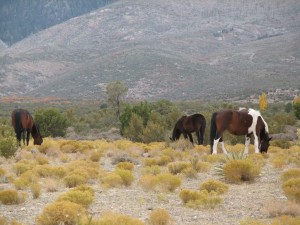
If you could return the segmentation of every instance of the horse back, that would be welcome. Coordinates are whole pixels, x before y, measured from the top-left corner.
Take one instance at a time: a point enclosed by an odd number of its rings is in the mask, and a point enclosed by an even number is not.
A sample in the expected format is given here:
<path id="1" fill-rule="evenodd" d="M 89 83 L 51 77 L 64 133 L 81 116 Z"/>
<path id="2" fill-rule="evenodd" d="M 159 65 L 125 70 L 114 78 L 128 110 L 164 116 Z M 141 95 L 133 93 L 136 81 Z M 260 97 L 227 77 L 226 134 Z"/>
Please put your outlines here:
<path id="1" fill-rule="evenodd" d="M 31 130 L 33 125 L 33 119 L 29 112 L 27 110 L 21 109 L 15 109 L 12 113 L 12 124 L 15 130 L 22 130 L 26 129 L 27 130 Z"/>

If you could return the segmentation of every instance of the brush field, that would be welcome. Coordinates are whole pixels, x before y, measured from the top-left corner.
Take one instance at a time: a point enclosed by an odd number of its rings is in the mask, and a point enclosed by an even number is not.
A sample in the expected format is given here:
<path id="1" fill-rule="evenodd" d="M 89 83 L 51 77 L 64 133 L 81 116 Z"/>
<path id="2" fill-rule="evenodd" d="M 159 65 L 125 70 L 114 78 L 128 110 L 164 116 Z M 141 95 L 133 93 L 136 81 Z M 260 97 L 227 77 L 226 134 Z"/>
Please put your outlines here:
<path id="1" fill-rule="evenodd" d="M 260 174 L 251 181 L 243 181 L 231 182 L 216 169 L 226 164 L 226 157 L 222 154 L 210 155 L 209 146 L 193 146 L 181 139 L 174 143 L 157 142 L 148 144 L 136 143 L 126 140 L 108 141 L 104 140 L 86 141 L 80 141 L 60 139 L 45 139 L 41 146 L 30 145 L 19 149 L 14 157 L 8 159 L 0 158 L 0 224 L 62 224 L 54 222 L 58 215 L 51 214 L 49 223 L 44 221 L 47 216 L 46 207 L 51 208 L 51 212 L 61 213 L 60 207 L 66 209 L 67 203 L 70 211 L 65 215 L 66 219 L 72 213 L 71 209 L 78 207 L 82 210 L 82 214 L 77 213 L 77 220 L 72 222 L 65 220 L 65 224 L 118 224 L 117 220 L 127 224 L 154 224 L 193 225 L 199 224 L 208 225 L 221 224 L 225 225 L 246 224 L 298 224 L 300 213 L 299 196 L 292 194 L 300 191 L 295 186 L 291 195 L 283 188 L 283 184 L 286 180 L 299 175 L 300 155 L 299 143 L 293 143 L 289 149 L 284 149 L 274 146 L 270 146 L 268 154 L 263 155 L 251 153 L 247 158 L 258 170 Z M 1 191 L 12 190 L 17 191 L 17 198 L 5 204 L 1 197 Z M 233 146 L 226 145 L 230 152 L 240 152 L 244 147 L 241 143 Z M 196 201 L 187 201 L 188 194 L 193 197 Z M 292 169 L 296 170 L 283 175 Z M 112 220 L 116 222 L 105 223 Z M 253 152 L 253 146 L 249 149 Z"/>

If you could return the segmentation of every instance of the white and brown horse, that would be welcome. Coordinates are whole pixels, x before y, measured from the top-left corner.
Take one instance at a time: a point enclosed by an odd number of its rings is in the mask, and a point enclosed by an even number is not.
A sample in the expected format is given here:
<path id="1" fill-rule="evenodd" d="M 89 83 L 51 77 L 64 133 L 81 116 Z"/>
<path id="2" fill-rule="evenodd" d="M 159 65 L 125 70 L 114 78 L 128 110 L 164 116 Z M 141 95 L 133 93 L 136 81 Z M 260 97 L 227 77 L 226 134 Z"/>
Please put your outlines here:
<path id="1" fill-rule="evenodd" d="M 211 120 L 211 130 L 210 134 L 211 148 L 211 154 L 217 154 L 217 145 L 220 141 L 222 147 L 223 153 L 227 154 L 227 152 L 223 142 L 223 132 L 227 130 L 230 133 L 234 135 L 245 135 L 245 153 L 249 153 L 248 152 L 250 141 L 251 136 L 254 135 L 254 141 L 255 153 L 263 152 L 267 152 L 271 138 L 269 135 L 269 130 L 267 124 L 261 115 L 260 112 L 253 109 L 241 109 L 237 111 L 233 110 L 226 109 L 213 113 Z"/>

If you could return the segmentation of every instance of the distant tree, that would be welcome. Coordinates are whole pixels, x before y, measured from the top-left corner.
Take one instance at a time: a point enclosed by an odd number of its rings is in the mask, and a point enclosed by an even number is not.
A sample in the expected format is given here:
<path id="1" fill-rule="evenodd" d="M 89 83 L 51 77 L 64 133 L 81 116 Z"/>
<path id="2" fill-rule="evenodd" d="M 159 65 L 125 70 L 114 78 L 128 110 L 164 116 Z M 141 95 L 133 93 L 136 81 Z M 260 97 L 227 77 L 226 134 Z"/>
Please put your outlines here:
<path id="1" fill-rule="evenodd" d="M 267 97 L 265 93 L 263 92 L 261 96 L 259 96 L 259 106 L 261 111 L 265 111 L 267 108 Z"/>
<path id="2" fill-rule="evenodd" d="M 292 111 L 293 107 L 292 103 L 290 102 L 288 102 L 285 106 L 285 111 L 286 113 L 290 113 Z"/>
<path id="3" fill-rule="evenodd" d="M 300 95 L 294 99 L 293 102 L 293 109 L 294 113 L 298 120 L 299 118 L 300 120 Z"/>
<path id="4" fill-rule="evenodd" d="M 40 131 L 43 136 L 49 136 L 56 137 L 60 136 L 64 137 L 66 135 L 66 131 L 68 124 L 67 118 L 61 113 L 60 113 L 58 109 L 51 108 L 49 109 L 42 109 L 38 110 L 35 114 L 34 121 L 38 124 Z"/>
<path id="5" fill-rule="evenodd" d="M 115 82 L 109 83 L 106 87 L 106 92 L 108 99 L 107 99 L 109 104 L 116 110 L 116 115 L 119 120 L 120 114 L 120 108 L 121 98 L 127 94 L 128 90 L 128 89 L 122 81 L 117 81 Z"/>

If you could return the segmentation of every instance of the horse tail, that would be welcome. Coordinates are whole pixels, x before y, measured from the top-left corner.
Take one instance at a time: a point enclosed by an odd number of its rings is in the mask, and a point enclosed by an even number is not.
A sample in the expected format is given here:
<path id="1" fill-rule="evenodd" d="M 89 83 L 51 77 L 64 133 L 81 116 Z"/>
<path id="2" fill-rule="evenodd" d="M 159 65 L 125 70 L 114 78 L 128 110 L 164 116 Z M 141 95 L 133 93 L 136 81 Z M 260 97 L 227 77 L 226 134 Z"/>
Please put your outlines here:
<path id="1" fill-rule="evenodd" d="M 211 123 L 210 137 L 211 151 L 212 154 L 213 143 L 214 145 L 214 140 L 216 136 L 216 130 L 217 132 L 216 124 L 216 120 L 217 112 L 216 112 L 212 114 Z"/>
<path id="2" fill-rule="evenodd" d="M 201 114 L 202 120 L 202 124 L 200 130 L 200 134 L 201 136 L 200 137 L 202 141 L 201 145 L 202 143 L 203 145 L 205 131 L 206 127 L 206 120 L 204 116 L 202 115 Z"/>

